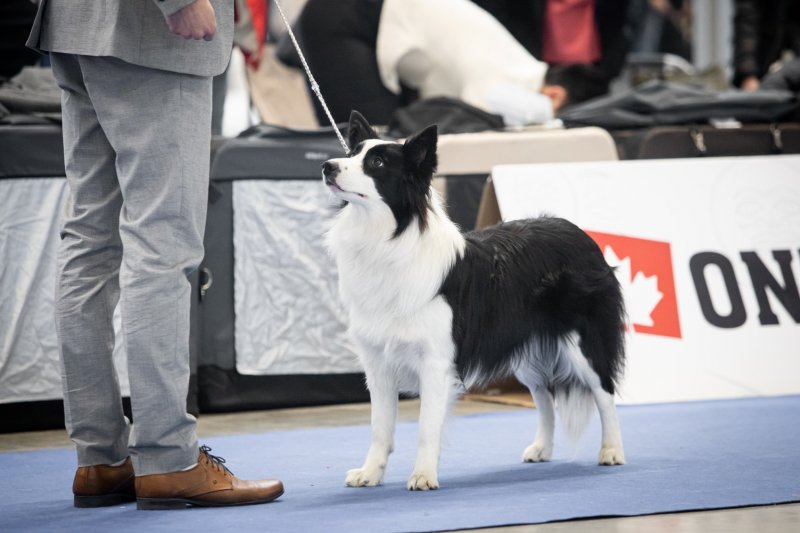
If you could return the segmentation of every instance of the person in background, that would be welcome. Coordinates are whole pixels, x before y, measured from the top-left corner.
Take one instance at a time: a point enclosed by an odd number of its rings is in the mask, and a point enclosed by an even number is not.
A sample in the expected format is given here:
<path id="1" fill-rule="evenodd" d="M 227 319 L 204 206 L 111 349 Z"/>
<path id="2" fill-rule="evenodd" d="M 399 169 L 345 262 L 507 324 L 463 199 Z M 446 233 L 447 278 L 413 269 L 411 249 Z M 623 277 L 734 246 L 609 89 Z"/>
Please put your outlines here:
<path id="1" fill-rule="evenodd" d="M 676 55 L 691 62 L 691 43 L 686 34 L 690 15 L 690 2 L 686 0 L 630 0 L 628 17 L 632 40 L 630 52 L 647 53 L 664 53 Z"/>
<path id="2" fill-rule="evenodd" d="M 100 10 L 93 0 L 49 0 L 41 2 L 27 45 L 50 54 L 53 73 L 62 91 L 64 155 L 69 192 L 63 220 L 58 256 L 55 309 L 64 394 L 65 426 L 77 449 L 78 467 L 72 485 L 76 507 L 100 507 L 136 500 L 139 509 L 164 509 L 269 502 L 284 493 L 280 480 L 244 481 L 234 476 L 206 446 L 198 447 L 195 418 L 186 412 L 189 377 L 189 324 L 190 286 L 187 277 L 202 260 L 208 186 L 211 125 L 211 77 L 225 70 L 232 46 L 233 4 L 228 0 L 108 0 Z M 115 342 L 123 342 L 127 353 L 133 424 L 124 416 L 112 354 Z M 111 314 L 119 301 L 122 318 L 122 339 L 115 339 Z"/>
<path id="3" fill-rule="evenodd" d="M 759 89 L 760 81 L 770 70 L 771 66 L 783 59 L 786 52 L 800 57 L 800 3 L 796 0 L 736 0 L 734 20 L 734 69 L 733 84 L 745 90 L 753 91 Z"/>
<path id="4" fill-rule="evenodd" d="M 295 25 L 311 69 L 324 92 L 335 121 L 346 121 L 352 108 L 358 109 L 376 123 L 387 123 L 393 111 L 405 104 L 409 92 L 422 99 L 443 96 L 458 99 L 489 112 L 501 115 L 508 126 L 548 122 L 563 107 L 607 92 L 606 78 L 589 65 L 565 65 L 551 69 L 533 56 L 491 15 L 468 0 L 341 0 L 334 3 L 326 0 L 309 0 Z M 283 42 L 281 56 L 291 55 Z M 318 109 L 321 122 L 325 118 Z"/>
<path id="5" fill-rule="evenodd" d="M 35 64 L 40 56 L 36 52 L 25 47 L 25 37 L 29 31 L 37 10 L 36 5 L 29 0 L 3 0 L 0 4 L 0 77 L 11 78 L 20 72 L 23 67 Z"/>
<path id="6" fill-rule="evenodd" d="M 580 63 L 593 66 L 605 75 L 609 82 L 618 76 L 623 68 L 630 44 L 630 35 L 626 28 L 629 0 L 471 0 L 476 4 L 485 9 L 501 22 L 520 43 L 534 56 L 551 65 Z"/>
<path id="7" fill-rule="evenodd" d="M 314 76 L 322 88 L 327 103 L 336 122 L 347 122 L 351 109 L 357 109 L 376 124 L 386 124 L 394 110 L 411 100 L 413 96 L 406 87 L 403 94 L 395 94 L 382 84 L 376 56 L 376 47 L 383 4 L 383 0 L 338 0 L 334 2 L 322 0 L 308 0 L 304 5 L 293 27 Z M 277 54 L 279 59 L 286 64 L 302 69 L 302 65 L 289 37 L 284 34 L 278 44 Z M 312 96 L 312 102 L 320 125 L 328 122 L 320 103 Z"/>
<path id="8" fill-rule="evenodd" d="M 785 62 L 777 69 L 769 73 L 762 79 L 758 91 L 764 91 L 780 90 L 793 92 L 800 98 L 800 57 L 797 57 Z M 800 122 L 800 106 L 794 110 L 794 112 L 785 120 Z"/>
<path id="9" fill-rule="evenodd" d="M 239 48 L 244 56 L 245 64 L 248 69 L 257 70 L 263 54 L 266 38 L 269 4 L 268 0 L 234 0 L 235 20 L 233 46 Z M 213 137 L 222 135 L 225 102 L 227 94 L 228 71 L 227 69 L 222 73 L 213 77 L 212 86 L 212 117 L 211 124 Z"/>
<path id="10" fill-rule="evenodd" d="M 796 57 L 783 63 L 781 67 L 766 75 L 761 81 L 759 90 L 785 90 L 800 94 L 800 57 Z"/>

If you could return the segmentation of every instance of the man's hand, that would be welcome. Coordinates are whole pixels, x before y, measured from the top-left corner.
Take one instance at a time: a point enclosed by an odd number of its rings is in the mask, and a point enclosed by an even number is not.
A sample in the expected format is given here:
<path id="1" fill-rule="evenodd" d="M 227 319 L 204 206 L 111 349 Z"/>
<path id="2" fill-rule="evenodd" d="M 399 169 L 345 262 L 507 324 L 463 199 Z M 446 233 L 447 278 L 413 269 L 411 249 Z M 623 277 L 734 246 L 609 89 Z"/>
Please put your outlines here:
<path id="1" fill-rule="evenodd" d="M 747 91 L 753 92 L 758 90 L 760 86 L 760 82 L 757 76 L 748 76 L 742 81 L 741 85 L 741 89 Z"/>
<path id="2" fill-rule="evenodd" d="M 190 39 L 211 41 L 215 35 L 217 27 L 215 11 L 209 0 L 197 0 L 167 17 L 167 25 L 172 32 L 185 38 Z"/>

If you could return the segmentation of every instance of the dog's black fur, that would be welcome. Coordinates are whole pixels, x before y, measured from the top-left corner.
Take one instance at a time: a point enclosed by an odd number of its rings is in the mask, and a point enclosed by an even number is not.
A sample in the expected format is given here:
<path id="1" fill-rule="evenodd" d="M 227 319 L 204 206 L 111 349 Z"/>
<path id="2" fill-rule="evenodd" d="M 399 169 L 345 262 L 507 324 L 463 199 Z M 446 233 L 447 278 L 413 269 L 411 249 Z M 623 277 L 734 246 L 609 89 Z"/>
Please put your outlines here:
<path id="1" fill-rule="evenodd" d="M 572 223 L 558 218 L 543 217 L 521 221 L 515 221 L 466 234 L 466 252 L 455 264 L 444 281 L 441 291 L 453 310 L 453 335 L 457 350 L 457 366 L 462 376 L 478 375 L 484 383 L 505 373 L 514 356 L 526 343 L 535 342 L 535 353 L 543 357 L 557 349 L 558 341 L 573 331 L 579 334 L 581 350 L 600 379 L 603 389 L 612 394 L 623 366 L 623 301 L 618 281 L 595 242 Z M 552 390 L 571 385 L 555 379 L 546 385 Z"/>

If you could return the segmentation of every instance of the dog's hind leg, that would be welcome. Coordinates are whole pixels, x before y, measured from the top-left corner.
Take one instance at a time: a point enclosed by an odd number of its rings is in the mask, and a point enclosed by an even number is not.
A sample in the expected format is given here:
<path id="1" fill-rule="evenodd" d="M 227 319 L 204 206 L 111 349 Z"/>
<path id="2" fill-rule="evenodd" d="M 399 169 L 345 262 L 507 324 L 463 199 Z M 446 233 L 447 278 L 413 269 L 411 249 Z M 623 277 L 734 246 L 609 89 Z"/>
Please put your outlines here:
<path id="1" fill-rule="evenodd" d="M 613 323 L 604 328 L 588 328 L 580 342 L 572 342 L 571 349 L 572 359 L 583 381 L 590 389 L 601 419 L 602 431 L 602 440 L 598 460 L 599 465 L 620 465 L 625 463 L 621 433 L 614 398 L 614 353 L 624 340 L 618 337 L 621 333 L 621 329 Z"/>
<path id="2" fill-rule="evenodd" d="M 540 386 L 535 386 L 531 390 L 539 415 L 539 420 L 536 435 L 533 443 L 524 450 L 522 458 L 524 462 L 541 462 L 548 461 L 552 458 L 555 422 L 555 417 L 554 402 L 552 394 L 545 388 Z"/>
<path id="3" fill-rule="evenodd" d="M 569 373 L 591 391 L 591 395 L 599 412 L 602 426 L 602 441 L 598 462 L 602 465 L 616 465 L 625 463 L 620 428 L 613 396 L 613 382 L 607 374 L 604 380 L 593 367 L 590 357 L 585 357 L 589 349 L 594 356 L 602 350 L 602 343 L 590 332 L 582 339 L 574 334 L 565 339 L 563 346 L 563 353 L 570 366 Z M 588 422 L 588 416 L 590 412 L 582 407 L 583 402 L 574 401 L 577 408 L 573 410 L 577 416 L 565 418 L 565 414 L 562 410 L 562 420 L 566 421 L 573 417 L 573 422 L 567 425 L 568 431 L 572 425 L 572 434 L 579 435 L 579 429 L 585 425 L 584 420 Z M 580 396 L 570 395 L 563 398 L 576 401 Z M 602 382 L 612 383 L 608 387 L 610 391 L 603 387 Z M 569 406 L 561 404 L 560 409 Z"/>
<path id="4" fill-rule="evenodd" d="M 398 387 L 396 378 L 390 369 L 380 363 L 377 357 L 371 358 L 363 358 L 371 402 L 371 427 L 372 433 L 371 442 L 363 467 L 347 471 L 346 486 L 356 487 L 373 486 L 379 485 L 382 481 L 389 455 L 392 453 L 398 405 Z"/>
<path id="5" fill-rule="evenodd" d="M 514 372 L 517 379 L 529 389 L 535 402 L 535 406 L 539 413 L 539 420 L 536 435 L 533 443 L 524 450 L 522 457 L 523 462 L 541 462 L 548 461 L 552 458 L 555 423 L 554 399 L 550 391 L 539 382 L 533 370 L 526 368 Z"/>
<path id="6" fill-rule="evenodd" d="M 613 395 L 606 391 L 598 384 L 592 387 L 592 393 L 599 411 L 602 427 L 602 442 L 598 462 L 602 465 L 620 465 L 625 463 L 624 453 L 619 424 Z"/>

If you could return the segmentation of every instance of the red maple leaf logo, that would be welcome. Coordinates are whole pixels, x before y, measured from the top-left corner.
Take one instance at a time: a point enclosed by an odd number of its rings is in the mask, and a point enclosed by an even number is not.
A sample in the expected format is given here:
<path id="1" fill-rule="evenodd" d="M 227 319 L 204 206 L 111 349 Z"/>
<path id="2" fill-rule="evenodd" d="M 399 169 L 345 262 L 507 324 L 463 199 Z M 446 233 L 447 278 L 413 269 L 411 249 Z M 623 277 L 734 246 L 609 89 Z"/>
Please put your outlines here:
<path id="1" fill-rule="evenodd" d="M 625 297 L 628 316 L 635 332 L 681 338 L 681 333 L 671 255 L 670 243 L 590 231 L 586 231 L 588 235 L 593 238 L 603 252 L 607 262 L 616 268 L 616 272 Z"/>

